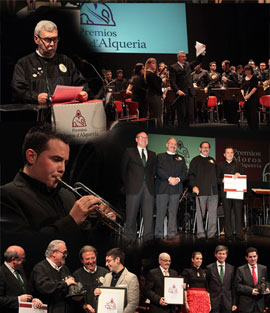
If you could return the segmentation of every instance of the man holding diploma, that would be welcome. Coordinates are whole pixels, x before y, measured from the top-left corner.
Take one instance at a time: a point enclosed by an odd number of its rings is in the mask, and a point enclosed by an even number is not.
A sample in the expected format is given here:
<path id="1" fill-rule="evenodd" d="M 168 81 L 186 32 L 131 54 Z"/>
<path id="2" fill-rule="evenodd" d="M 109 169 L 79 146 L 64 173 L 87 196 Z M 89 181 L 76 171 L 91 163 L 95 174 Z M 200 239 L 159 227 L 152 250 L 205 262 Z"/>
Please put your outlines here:
<path id="1" fill-rule="evenodd" d="M 238 199 L 228 199 L 226 196 L 226 192 L 224 192 L 224 174 L 229 174 L 234 175 L 234 178 L 237 179 L 243 174 L 241 163 L 234 158 L 234 148 L 230 146 L 225 148 L 224 156 L 225 160 L 217 165 L 217 171 L 218 183 L 221 188 L 221 198 L 223 206 L 224 212 L 224 222 L 225 236 L 228 241 L 231 241 L 233 237 L 233 230 L 232 228 L 231 213 L 233 209 L 235 220 L 235 226 L 236 238 L 239 240 L 243 240 L 243 227 L 242 204 L 242 200 Z"/>

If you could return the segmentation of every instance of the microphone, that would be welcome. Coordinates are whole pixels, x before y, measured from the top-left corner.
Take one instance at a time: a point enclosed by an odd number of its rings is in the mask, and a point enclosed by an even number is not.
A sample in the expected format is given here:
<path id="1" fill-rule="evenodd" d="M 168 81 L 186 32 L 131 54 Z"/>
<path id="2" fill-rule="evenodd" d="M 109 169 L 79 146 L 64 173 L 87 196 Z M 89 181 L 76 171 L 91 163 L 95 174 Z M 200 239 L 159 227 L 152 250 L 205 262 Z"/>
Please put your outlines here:
<path id="1" fill-rule="evenodd" d="M 80 58 L 80 61 L 83 63 L 88 65 L 92 67 L 95 72 L 101 80 L 103 84 L 104 86 L 105 84 L 104 80 L 103 78 L 98 71 L 94 65 L 86 60 L 82 58 Z"/>

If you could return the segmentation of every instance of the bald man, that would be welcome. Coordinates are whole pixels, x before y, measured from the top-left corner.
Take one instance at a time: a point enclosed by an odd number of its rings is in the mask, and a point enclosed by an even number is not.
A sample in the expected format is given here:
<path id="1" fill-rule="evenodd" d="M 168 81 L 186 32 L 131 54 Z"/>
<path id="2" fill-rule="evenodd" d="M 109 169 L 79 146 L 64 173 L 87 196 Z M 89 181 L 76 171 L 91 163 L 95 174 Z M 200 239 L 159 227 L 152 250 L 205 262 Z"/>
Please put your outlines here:
<path id="1" fill-rule="evenodd" d="M 14 246 L 7 247 L 7 249 L 4 253 L 4 258 L 5 262 L 0 268 L 0 311 L 7 313 L 17 313 L 19 306 L 19 302 L 33 302 L 35 307 L 42 307 L 42 302 L 38 299 L 33 297 L 30 292 L 30 287 L 27 280 L 26 276 L 23 270 L 23 264 L 25 261 L 25 252 L 23 248 L 19 246 Z"/>
<path id="2" fill-rule="evenodd" d="M 154 179 L 156 163 L 156 154 L 153 152 L 147 149 L 148 141 L 148 135 L 144 132 L 140 132 L 136 136 L 137 147 L 126 149 L 122 162 L 122 179 L 124 184 L 126 195 L 126 221 L 125 236 L 127 241 L 135 242 L 136 238 L 137 226 L 136 226 L 138 210 L 141 208 L 144 224 L 144 230 L 143 237 L 144 241 L 150 241 L 153 237 L 153 219 L 154 197 Z"/>
<path id="3" fill-rule="evenodd" d="M 175 313 L 176 309 L 175 305 L 170 305 L 166 303 L 164 296 L 164 276 L 177 277 L 177 271 L 170 269 L 171 261 L 171 256 L 167 253 L 164 252 L 159 255 L 158 261 L 160 266 L 151 270 L 150 270 L 147 276 L 146 282 L 146 286 L 145 290 L 146 296 L 150 301 L 150 308 L 149 313 L 164 313 L 166 312 L 171 313 Z"/>
<path id="4" fill-rule="evenodd" d="M 184 158 L 176 153 L 177 147 L 177 140 L 174 138 L 168 138 L 166 145 L 167 151 L 164 153 L 158 154 L 157 158 L 156 181 L 156 204 L 157 212 L 155 230 L 155 237 L 161 239 L 164 237 L 164 219 L 168 210 L 168 233 L 167 235 L 168 239 L 173 239 L 177 234 L 177 215 L 180 195 L 183 190 L 183 182 L 186 178 L 187 172 L 186 164 Z"/>

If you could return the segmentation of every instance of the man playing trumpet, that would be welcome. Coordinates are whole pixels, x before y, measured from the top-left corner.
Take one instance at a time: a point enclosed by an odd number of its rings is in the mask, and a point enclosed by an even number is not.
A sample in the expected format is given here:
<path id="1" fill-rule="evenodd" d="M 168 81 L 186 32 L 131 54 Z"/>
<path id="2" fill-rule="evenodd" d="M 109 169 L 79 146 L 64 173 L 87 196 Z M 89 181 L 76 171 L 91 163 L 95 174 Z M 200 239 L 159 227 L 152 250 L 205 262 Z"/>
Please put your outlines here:
<path id="1" fill-rule="evenodd" d="M 44 125 L 40 127 L 34 127 L 29 130 L 25 137 L 22 149 L 24 164 L 23 169 L 18 172 L 13 181 L 1 187 L 1 228 L 3 232 L 8 234 L 21 233 L 41 234 L 48 238 L 48 236 L 65 236 L 70 235 L 75 238 L 77 233 L 81 233 L 82 228 L 86 228 L 86 219 L 90 212 L 94 211 L 99 205 L 100 199 L 92 195 L 83 196 L 78 201 L 72 192 L 65 189 L 59 184 L 59 179 L 65 174 L 65 167 L 69 157 L 70 148 L 66 137 L 53 131 L 50 125 Z"/>

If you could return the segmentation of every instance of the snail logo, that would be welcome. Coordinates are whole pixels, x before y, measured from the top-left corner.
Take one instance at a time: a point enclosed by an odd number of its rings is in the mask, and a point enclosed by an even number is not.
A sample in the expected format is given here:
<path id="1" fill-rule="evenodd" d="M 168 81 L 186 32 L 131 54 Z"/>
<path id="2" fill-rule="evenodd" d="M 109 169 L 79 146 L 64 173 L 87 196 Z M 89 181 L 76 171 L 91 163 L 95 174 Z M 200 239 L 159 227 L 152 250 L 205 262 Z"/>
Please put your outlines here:
<path id="1" fill-rule="evenodd" d="M 263 170 L 262 179 L 263 182 L 270 182 L 270 162 L 268 162 L 265 166 Z"/>
<path id="2" fill-rule="evenodd" d="M 103 3 L 89 3 L 85 4 L 84 2 L 81 7 L 81 12 L 84 11 L 84 12 L 80 14 L 80 21 L 81 25 L 88 25 L 107 26 L 116 26 L 111 9 L 110 8 L 107 4 Z"/>
<path id="3" fill-rule="evenodd" d="M 75 115 L 72 120 L 72 127 L 85 127 L 87 126 L 85 118 L 83 117 L 80 110 L 77 110 Z"/>
<path id="4" fill-rule="evenodd" d="M 111 312 L 115 311 L 116 312 L 117 310 L 116 303 L 115 303 L 113 298 L 111 298 L 111 300 L 105 304 L 105 308 Z"/>
<path id="5" fill-rule="evenodd" d="M 176 286 L 174 285 L 171 286 L 173 287 L 169 287 L 168 292 L 173 294 L 177 294 L 178 292 L 178 290 Z"/>
<path id="6" fill-rule="evenodd" d="M 178 143 L 177 152 L 178 154 L 186 159 L 190 157 L 189 151 L 188 150 L 184 145 L 181 139 L 180 141 L 179 139 Z"/>

